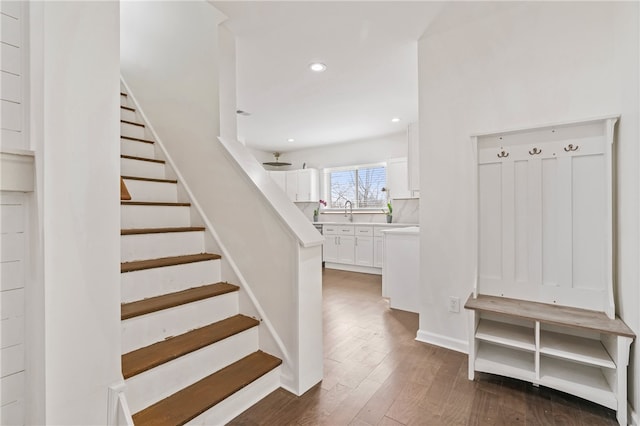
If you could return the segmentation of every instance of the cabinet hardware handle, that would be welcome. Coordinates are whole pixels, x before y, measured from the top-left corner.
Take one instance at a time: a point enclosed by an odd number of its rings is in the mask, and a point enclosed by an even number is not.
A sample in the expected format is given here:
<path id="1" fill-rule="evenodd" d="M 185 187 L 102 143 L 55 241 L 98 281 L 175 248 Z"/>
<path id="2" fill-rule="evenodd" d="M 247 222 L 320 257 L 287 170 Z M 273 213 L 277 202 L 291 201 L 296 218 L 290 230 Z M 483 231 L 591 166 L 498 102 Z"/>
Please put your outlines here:
<path id="1" fill-rule="evenodd" d="M 579 149 L 579 145 L 575 145 L 575 147 L 573 144 L 569 144 L 568 146 L 564 148 L 565 153 L 566 152 L 570 152 L 575 151 Z"/>
<path id="2" fill-rule="evenodd" d="M 501 153 L 497 154 L 497 157 L 500 158 L 505 158 L 509 156 L 509 153 L 504 151 L 505 150 L 501 151 Z"/>
<path id="3" fill-rule="evenodd" d="M 532 151 L 531 149 L 529 152 L 530 155 L 537 155 L 541 153 L 543 151 L 535 146 Z"/>

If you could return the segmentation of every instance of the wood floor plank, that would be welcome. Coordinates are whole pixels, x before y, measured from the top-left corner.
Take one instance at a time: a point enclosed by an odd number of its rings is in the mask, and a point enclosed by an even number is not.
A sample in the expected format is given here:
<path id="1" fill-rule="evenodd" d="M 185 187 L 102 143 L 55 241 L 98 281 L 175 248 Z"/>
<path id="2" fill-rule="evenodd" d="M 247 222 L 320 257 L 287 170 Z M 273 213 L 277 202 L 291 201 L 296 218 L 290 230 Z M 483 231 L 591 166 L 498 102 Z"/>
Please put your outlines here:
<path id="1" fill-rule="evenodd" d="M 474 381 L 467 380 L 467 355 L 415 341 L 418 328 L 418 314 L 388 309 L 388 302 L 380 296 L 381 281 L 379 276 L 324 269 L 323 274 L 323 299 L 325 374 L 323 382 L 301 397 L 294 397 L 284 403 L 276 391 L 259 403 L 259 410 L 249 409 L 232 421 L 230 425 L 280 425 L 305 424 L 339 426 L 344 425 L 416 425 L 425 426 L 485 424 L 509 425 L 514 424 L 549 425 L 574 424 L 565 419 L 578 419 L 579 424 L 615 425 L 615 412 L 575 397 L 545 388 L 534 388 L 532 384 L 478 372 Z M 365 397 L 352 392 L 360 386 L 375 389 L 377 383 L 377 388 L 364 404 Z M 359 404 L 363 405 L 353 419 L 349 420 L 350 414 Z M 359 362 L 366 365 L 352 370 L 352 366 Z M 361 378 L 361 373 L 368 370 L 368 374 Z"/>

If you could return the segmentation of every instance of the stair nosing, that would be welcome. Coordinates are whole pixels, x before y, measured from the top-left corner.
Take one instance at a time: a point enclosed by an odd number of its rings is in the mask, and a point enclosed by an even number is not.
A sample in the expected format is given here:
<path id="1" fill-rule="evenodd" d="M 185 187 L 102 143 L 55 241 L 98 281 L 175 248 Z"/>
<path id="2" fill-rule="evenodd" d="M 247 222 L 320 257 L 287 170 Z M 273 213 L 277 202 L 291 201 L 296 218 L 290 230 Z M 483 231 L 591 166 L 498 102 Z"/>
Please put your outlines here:
<path id="1" fill-rule="evenodd" d="M 135 108 L 133 108 L 126 106 L 121 105 L 120 107 L 123 109 L 129 110 L 130 111 L 134 111 L 135 113 Z"/>
<path id="2" fill-rule="evenodd" d="M 120 138 L 123 139 L 132 140 L 134 141 L 152 144 L 156 143 L 154 141 L 145 139 L 128 136 L 121 135 Z"/>
<path id="3" fill-rule="evenodd" d="M 151 297 L 146 299 L 121 304 L 121 320 L 133 318 L 151 313 L 160 311 L 229 293 L 239 290 L 239 287 L 225 282 L 217 282 L 219 283 L 210 284 L 191 288 L 158 296 Z"/>
<path id="4" fill-rule="evenodd" d="M 179 256 L 174 256 L 152 259 L 148 259 L 121 263 L 121 273 L 133 272 L 143 270 L 171 266 L 221 259 L 220 255 L 209 253 L 201 253 L 199 254 L 195 254 Z"/>
<path id="5" fill-rule="evenodd" d="M 120 92 L 120 95 L 124 96 L 128 96 L 128 94 L 123 92 Z"/>
<path id="6" fill-rule="evenodd" d="M 131 180 L 146 181 L 150 182 L 171 183 L 176 183 L 176 185 L 178 181 L 174 179 L 169 179 L 149 178 L 145 177 L 127 176 L 122 176 L 120 177 L 124 180 Z"/>
<path id="7" fill-rule="evenodd" d="M 227 338 L 243 332 L 259 325 L 259 321 L 241 314 L 237 314 L 227 318 L 186 332 L 177 336 L 172 337 L 132 351 L 122 356 L 122 372 L 125 380 L 145 372 L 186 355 L 221 341 Z M 166 352 L 160 356 L 152 360 L 141 361 L 138 359 L 155 353 Z M 191 339 L 197 339 L 197 342 L 187 343 Z"/>
<path id="8" fill-rule="evenodd" d="M 147 234 L 170 233 L 193 232 L 202 232 L 207 229 L 204 227 L 168 227 L 164 228 L 139 228 L 121 229 L 121 236 L 126 235 L 143 235 Z"/>
<path id="9" fill-rule="evenodd" d="M 145 125 L 144 124 L 121 119 L 120 122 L 126 124 L 128 124 L 140 127 L 145 127 Z"/>
<path id="10" fill-rule="evenodd" d="M 120 154 L 121 159 L 127 159 L 141 161 L 151 162 L 165 164 L 164 160 L 153 159 L 149 158 L 141 157 L 126 155 Z"/>
<path id="11" fill-rule="evenodd" d="M 187 202 L 161 202 L 139 201 L 121 201 L 121 205 L 126 205 L 149 206 L 155 206 L 176 207 L 189 207 L 192 205 Z"/>
<path id="12" fill-rule="evenodd" d="M 209 399 L 199 405 L 194 412 L 184 413 L 175 413 L 172 418 L 166 418 L 162 420 L 176 424 L 185 424 L 205 412 L 275 369 L 282 364 L 282 360 L 262 351 L 258 350 L 227 366 L 158 402 L 133 415 L 134 423 L 138 423 L 147 416 L 152 415 L 155 409 L 165 413 L 170 406 L 182 403 L 181 398 L 193 398 L 196 394 L 201 393 L 215 385 L 217 389 L 222 390 L 213 399 Z M 219 384 L 230 377 L 239 377 L 238 382 L 233 384 L 233 387 L 223 388 Z M 255 371 L 246 371 L 250 363 L 255 360 L 261 362 L 260 369 Z"/>

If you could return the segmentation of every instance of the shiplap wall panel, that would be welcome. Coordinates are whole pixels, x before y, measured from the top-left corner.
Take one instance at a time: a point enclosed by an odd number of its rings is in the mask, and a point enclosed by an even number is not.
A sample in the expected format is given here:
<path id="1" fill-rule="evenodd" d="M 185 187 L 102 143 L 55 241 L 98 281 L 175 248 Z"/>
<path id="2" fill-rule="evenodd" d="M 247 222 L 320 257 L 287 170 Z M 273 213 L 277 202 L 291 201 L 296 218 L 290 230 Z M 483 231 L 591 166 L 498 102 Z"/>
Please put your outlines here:
<path id="1" fill-rule="evenodd" d="M 1 132 L 0 137 L 0 144 L 2 148 L 15 149 L 28 149 L 28 141 L 24 135 L 25 113 L 23 96 L 24 92 L 24 84 L 22 70 L 24 37 L 23 32 L 23 3 L 15 1 L 10 2 L 2 1 L 0 12 L 0 125 Z"/>
<path id="2" fill-rule="evenodd" d="M 27 208 L 24 194 L 12 192 L 0 192 L 0 346 L 0 424 L 15 425 L 23 424 L 24 420 L 23 402 L 24 398 L 24 373 L 25 369 L 24 334 L 25 322 L 24 318 L 25 306 L 25 275 L 26 249 L 25 245 Z"/>
<path id="3" fill-rule="evenodd" d="M 479 189 L 479 204 L 480 216 L 479 239 L 479 268 L 480 277 L 484 279 L 489 279 L 502 280 L 502 227 L 501 208 L 502 202 L 501 179 L 501 163 L 479 164 L 479 172 L 480 180 L 487 184 Z"/>

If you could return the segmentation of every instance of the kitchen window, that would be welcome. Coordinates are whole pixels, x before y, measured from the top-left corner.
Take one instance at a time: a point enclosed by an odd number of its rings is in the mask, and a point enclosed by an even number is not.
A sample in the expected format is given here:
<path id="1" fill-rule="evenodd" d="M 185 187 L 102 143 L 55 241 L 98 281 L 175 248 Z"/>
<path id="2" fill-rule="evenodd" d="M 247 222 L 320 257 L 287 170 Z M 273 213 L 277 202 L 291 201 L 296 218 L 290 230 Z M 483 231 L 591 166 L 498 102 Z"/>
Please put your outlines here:
<path id="1" fill-rule="evenodd" d="M 346 201 L 352 201 L 354 209 L 383 209 L 386 205 L 386 193 L 384 189 L 386 185 L 386 166 L 383 162 L 379 164 L 351 166 L 347 167 L 333 168 L 328 168 L 324 170 L 324 197 L 328 204 L 327 209 L 344 209 Z"/>

